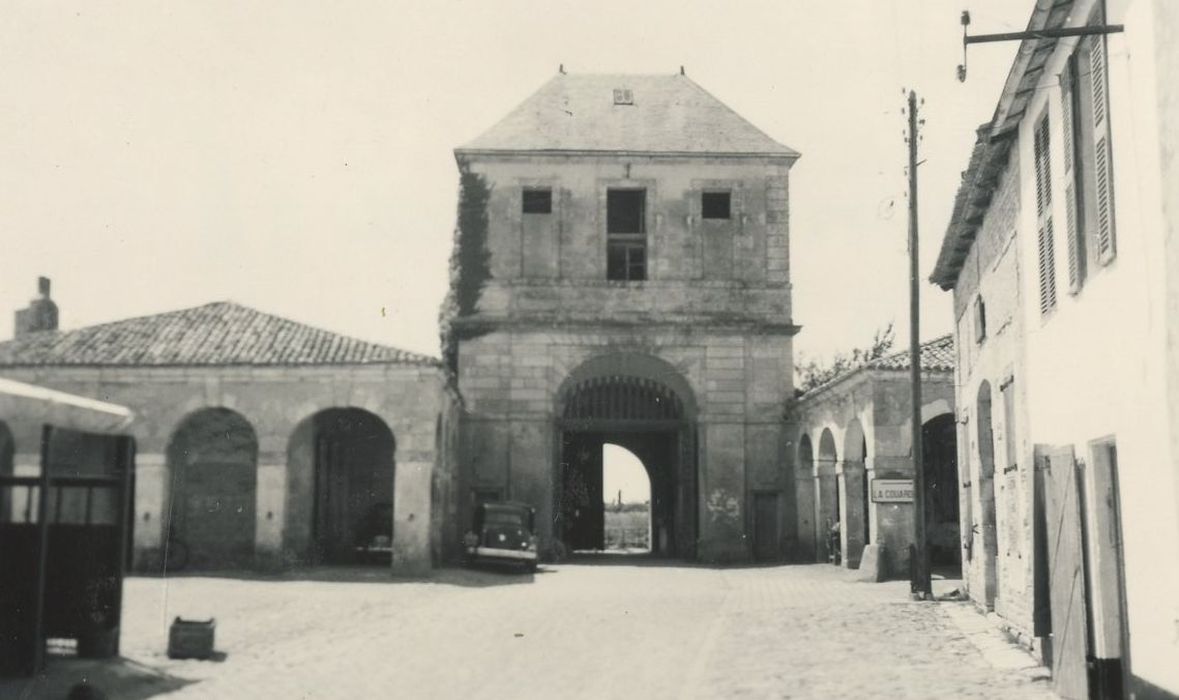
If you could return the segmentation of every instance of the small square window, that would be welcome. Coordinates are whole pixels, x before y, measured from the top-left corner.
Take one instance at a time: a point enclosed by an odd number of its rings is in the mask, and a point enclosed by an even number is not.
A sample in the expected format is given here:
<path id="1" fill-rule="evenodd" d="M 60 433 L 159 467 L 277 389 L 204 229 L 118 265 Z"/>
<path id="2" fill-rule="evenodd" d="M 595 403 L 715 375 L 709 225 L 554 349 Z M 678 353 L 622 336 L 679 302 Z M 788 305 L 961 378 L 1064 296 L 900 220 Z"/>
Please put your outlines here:
<path id="1" fill-rule="evenodd" d="M 702 193 L 702 217 L 705 219 L 722 219 L 726 220 L 731 218 L 731 192 L 706 192 Z"/>
<path id="2" fill-rule="evenodd" d="M 526 214 L 550 214 L 552 209 L 552 191 L 548 188 L 531 188 L 523 190 L 522 203 L 522 212 Z"/>
<path id="3" fill-rule="evenodd" d="M 632 89 L 619 88 L 613 89 L 613 100 L 615 105 L 634 105 Z"/>

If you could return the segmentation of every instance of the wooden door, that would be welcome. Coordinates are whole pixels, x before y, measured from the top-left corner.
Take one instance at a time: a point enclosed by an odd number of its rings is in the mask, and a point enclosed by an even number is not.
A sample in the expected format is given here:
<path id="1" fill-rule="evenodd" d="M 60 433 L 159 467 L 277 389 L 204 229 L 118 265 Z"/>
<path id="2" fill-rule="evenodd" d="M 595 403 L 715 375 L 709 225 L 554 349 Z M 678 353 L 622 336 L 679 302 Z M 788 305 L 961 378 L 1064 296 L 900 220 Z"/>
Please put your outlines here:
<path id="1" fill-rule="evenodd" d="M 1039 467 L 1043 475 L 1047 531 L 1047 555 L 1052 647 L 1052 673 L 1055 691 L 1062 697 L 1070 700 L 1089 698 L 1087 659 L 1089 652 L 1088 633 L 1087 590 L 1082 541 L 1081 505 L 1074 454 L 1071 447 L 1044 449 Z"/>
<path id="2" fill-rule="evenodd" d="M 779 558 L 778 549 L 779 516 L 778 509 L 778 494 L 774 492 L 754 493 L 754 517 L 753 528 L 754 558 L 758 561 L 771 561 Z"/>

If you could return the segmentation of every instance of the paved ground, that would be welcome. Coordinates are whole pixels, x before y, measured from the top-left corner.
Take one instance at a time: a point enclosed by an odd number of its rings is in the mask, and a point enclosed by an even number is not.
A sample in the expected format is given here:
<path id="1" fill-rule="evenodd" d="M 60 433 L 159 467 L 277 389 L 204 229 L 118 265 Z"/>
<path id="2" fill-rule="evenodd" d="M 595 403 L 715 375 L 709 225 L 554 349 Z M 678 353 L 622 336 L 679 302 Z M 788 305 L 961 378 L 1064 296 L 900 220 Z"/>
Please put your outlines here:
<path id="1" fill-rule="evenodd" d="M 306 571 L 299 580 L 191 577 L 128 580 L 121 664 L 56 661 L 48 678 L 33 684 L 0 686 L 15 697 L 58 697 L 71 676 L 86 674 L 116 698 L 431 698 L 1051 698 L 1046 681 L 1031 679 L 1030 658 L 1009 646 L 963 602 L 917 603 L 907 600 L 908 583 L 849 583 L 841 570 L 825 565 L 732 569 L 604 563 L 546 566 L 535 576 L 447 569 L 430 582 L 391 582 L 382 571 Z M 164 656 L 168 624 L 175 615 L 217 618 L 217 646 L 226 656 L 219 662 L 173 661 Z"/>

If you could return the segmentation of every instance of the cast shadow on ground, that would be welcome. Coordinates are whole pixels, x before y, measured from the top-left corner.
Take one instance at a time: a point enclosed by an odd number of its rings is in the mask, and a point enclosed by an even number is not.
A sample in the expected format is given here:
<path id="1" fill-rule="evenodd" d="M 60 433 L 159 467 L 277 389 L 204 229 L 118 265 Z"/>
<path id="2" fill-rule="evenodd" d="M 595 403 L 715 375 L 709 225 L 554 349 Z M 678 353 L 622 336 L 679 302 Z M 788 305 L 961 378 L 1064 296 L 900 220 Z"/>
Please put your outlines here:
<path id="1" fill-rule="evenodd" d="M 73 657 L 51 657 L 44 670 L 32 678 L 18 679 L 0 679 L 0 698 L 57 700 L 67 698 L 74 685 L 84 684 L 104 694 L 90 696 L 124 700 L 142 700 L 171 692 L 197 681 L 176 677 L 121 657 L 113 659 L 84 659 Z"/>
<path id="2" fill-rule="evenodd" d="M 167 575 L 140 574 L 142 578 L 165 580 L 198 579 L 224 579 L 278 583 L 302 581 L 342 583 L 393 585 L 411 583 L 428 583 L 469 587 L 485 587 L 526 584 L 534 582 L 533 574 L 512 566 L 497 566 L 488 564 L 472 567 L 447 566 L 435 569 L 420 576 L 395 576 L 387 567 L 359 566 L 326 566 L 302 567 L 279 572 L 264 572 L 245 570 L 186 571 Z M 543 575 L 547 571 L 542 567 L 534 575 Z"/>

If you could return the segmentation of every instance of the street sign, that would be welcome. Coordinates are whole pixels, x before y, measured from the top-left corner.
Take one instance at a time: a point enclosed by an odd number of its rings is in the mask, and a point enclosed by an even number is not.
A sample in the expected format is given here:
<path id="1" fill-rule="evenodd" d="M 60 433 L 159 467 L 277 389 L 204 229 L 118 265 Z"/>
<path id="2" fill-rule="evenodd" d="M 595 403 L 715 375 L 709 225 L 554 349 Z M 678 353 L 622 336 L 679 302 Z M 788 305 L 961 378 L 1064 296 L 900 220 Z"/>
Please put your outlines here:
<path id="1" fill-rule="evenodd" d="M 871 498 L 874 503 L 909 503 L 913 501 L 914 495 L 914 482 L 910 479 L 872 479 L 871 484 Z"/>

